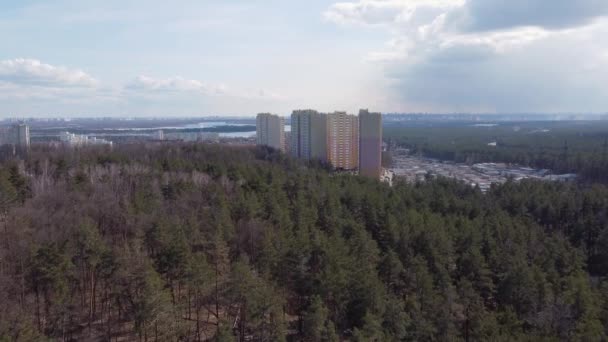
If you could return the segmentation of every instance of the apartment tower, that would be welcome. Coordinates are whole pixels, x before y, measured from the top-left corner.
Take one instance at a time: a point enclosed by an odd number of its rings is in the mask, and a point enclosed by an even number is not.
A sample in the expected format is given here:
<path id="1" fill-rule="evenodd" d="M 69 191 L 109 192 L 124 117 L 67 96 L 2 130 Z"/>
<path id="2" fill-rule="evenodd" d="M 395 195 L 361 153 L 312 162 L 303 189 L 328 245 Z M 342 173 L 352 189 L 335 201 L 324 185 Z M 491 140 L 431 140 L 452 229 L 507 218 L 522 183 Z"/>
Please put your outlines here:
<path id="1" fill-rule="evenodd" d="M 350 115 L 345 112 L 335 112 L 328 115 L 327 125 L 328 149 L 328 160 L 336 169 L 349 170 L 354 170 L 358 167 L 359 146 L 358 142 L 359 128 L 358 119 L 355 115 Z"/>
<path id="2" fill-rule="evenodd" d="M 328 161 L 328 115 L 320 113 L 313 113 L 311 116 L 311 158 L 319 160 L 326 162 Z"/>
<path id="3" fill-rule="evenodd" d="M 359 174 L 363 176 L 379 179 L 382 171 L 381 163 L 382 149 L 382 117 L 380 113 L 371 113 L 367 110 L 360 110 L 359 115 Z"/>
<path id="4" fill-rule="evenodd" d="M 290 147 L 290 154 L 294 157 L 307 160 L 316 159 L 327 161 L 327 115 L 319 113 L 313 110 L 297 110 L 292 113 L 291 120 Z"/>
<path id="5" fill-rule="evenodd" d="M 285 150 L 284 118 L 276 115 L 265 113 L 257 114 L 256 123 L 256 132 L 257 144 L 271 147 L 284 151 Z"/>
<path id="6" fill-rule="evenodd" d="M 296 158 L 308 160 L 311 158 L 311 116 L 317 112 L 310 110 L 296 110 L 292 112 L 291 119 L 290 146 L 290 154 Z"/>
<path id="7" fill-rule="evenodd" d="M 14 126 L 14 130 L 16 135 L 15 140 L 16 145 L 17 145 L 22 148 L 29 148 L 30 144 L 30 130 L 28 125 L 24 124 L 19 124 Z"/>

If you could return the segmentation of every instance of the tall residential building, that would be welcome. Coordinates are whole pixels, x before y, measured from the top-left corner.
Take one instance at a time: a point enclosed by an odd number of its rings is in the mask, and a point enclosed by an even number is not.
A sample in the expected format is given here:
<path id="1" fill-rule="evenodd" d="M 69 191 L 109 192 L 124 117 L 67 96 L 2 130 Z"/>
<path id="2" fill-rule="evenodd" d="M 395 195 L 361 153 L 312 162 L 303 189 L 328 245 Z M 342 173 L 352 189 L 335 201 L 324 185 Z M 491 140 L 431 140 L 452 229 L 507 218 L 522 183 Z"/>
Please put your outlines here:
<path id="1" fill-rule="evenodd" d="M 327 162 L 327 115 L 319 113 L 313 110 L 297 110 L 292 113 L 291 120 L 290 147 L 290 154 L 294 157 L 307 160 L 312 159 L 319 159 Z"/>
<path id="2" fill-rule="evenodd" d="M 317 111 L 309 110 L 296 110 L 292 112 L 291 119 L 290 148 L 290 154 L 296 158 L 308 160 L 311 158 L 311 117 Z"/>
<path id="3" fill-rule="evenodd" d="M 359 151 L 358 136 L 359 132 L 357 116 L 347 114 L 346 112 L 336 112 L 328 115 L 328 135 L 328 160 L 336 169 L 353 170 L 357 168 Z"/>
<path id="4" fill-rule="evenodd" d="M 19 148 L 24 149 L 29 148 L 30 144 L 30 133 L 29 126 L 25 124 L 16 124 L 6 128 L 2 129 L 0 132 L 0 145 L 13 145 Z"/>
<path id="5" fill-rule="evenodd" d="M 359 115 L 359 174 L 365 176 L 378 179 L 380 178 L 382 171 L 381 163 L 382 149 L 382 117 L 380 113 L 371 113 L 367 110 L 360 110 Z"/>
<path id="6" fill-rule="evenodd" d="M 328 161 L 328 115 L 319 113 L 314 113 L 311 117 L 311 139 L 310 137 L 311 145 L 310 149 L 311 151 L 311 157 L 325 162 Z"/>
<path id="7" fill-rule="evenodd" d="M 14 126 L 14 130 L 16 135 L 15 139 L 16 145 L 17 145 L 22 148 L 28 148 L 30 145 L 30 130 L 28 125 L 24 124 L 18 124 Z"/>
<path id="8" fill-rule="evenodd" d="M 285 151 L 284 118 L 276 115 L 265 113 L 257 114 L 256 123 L 257 144 L 271 147 Z"/>

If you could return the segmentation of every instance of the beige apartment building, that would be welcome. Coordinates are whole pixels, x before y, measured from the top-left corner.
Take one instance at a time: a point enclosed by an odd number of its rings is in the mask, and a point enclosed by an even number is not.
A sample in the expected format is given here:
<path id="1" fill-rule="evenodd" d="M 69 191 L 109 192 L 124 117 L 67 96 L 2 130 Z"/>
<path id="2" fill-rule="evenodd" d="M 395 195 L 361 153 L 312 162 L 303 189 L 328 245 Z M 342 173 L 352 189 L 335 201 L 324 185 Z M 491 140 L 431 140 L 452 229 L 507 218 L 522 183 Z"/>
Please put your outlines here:
<path id="1" fill-rule="evenodd" d="M 358 168 L 359 150 L 359 124 L 358 117 L 354 115 L 350 115 L 345 112 L 335 112 L 328 115 L 327 126 L 328 160 L 336 169 L 349 170 L 354 170 Z"/>
<path id="2" fill-rule="evenodd" d="M 286 150 L 284 128 L 284 118 L 277 115 L 266 113 L 257 114 L 256 121 L 256 134 L 257 144 L 272 147 L 284 151 Z"/>

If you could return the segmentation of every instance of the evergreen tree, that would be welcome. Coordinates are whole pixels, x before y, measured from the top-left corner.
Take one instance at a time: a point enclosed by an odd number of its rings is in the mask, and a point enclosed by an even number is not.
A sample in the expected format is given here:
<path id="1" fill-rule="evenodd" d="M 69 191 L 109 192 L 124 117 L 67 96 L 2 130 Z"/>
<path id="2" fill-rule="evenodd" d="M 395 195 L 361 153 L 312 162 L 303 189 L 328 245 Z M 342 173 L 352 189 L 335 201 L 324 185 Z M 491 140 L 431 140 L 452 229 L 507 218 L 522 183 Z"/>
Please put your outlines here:
<path id="1" fill-rule="evenodd" d="M 311 302 L 303 318 L 303 338 L 305 341 L 318 342 L 323 342 L 338 341 L 334 326 L 329 317 L 329 311 L 324 305 L 321 298 L 317 295 L 312 297 Z"/>

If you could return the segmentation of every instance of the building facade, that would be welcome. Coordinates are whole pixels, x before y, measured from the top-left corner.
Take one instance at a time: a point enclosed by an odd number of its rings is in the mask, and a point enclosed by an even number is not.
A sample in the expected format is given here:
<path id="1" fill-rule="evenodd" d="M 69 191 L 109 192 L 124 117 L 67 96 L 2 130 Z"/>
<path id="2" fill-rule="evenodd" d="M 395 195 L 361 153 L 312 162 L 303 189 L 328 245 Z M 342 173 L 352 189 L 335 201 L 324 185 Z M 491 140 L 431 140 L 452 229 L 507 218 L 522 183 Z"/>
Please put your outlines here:
<path id="1" fill-rule="evenodd" d="M 28 125 L 24 124 L 16 124 L 9 127 L 4 128 L 0 130 L 0 145 L 13 145 L 21 149 L 25 149 L 29 148 L 30 144 L 30 130 Z"/>
<path id="2" fill-rule="evenodd" d="M 277 115 L 266 113 L 257 114 L 256 121 L 256 141 L 258 145 L 268 146 L 285 152 L 285 149 L 284 118 Z"/>
<path id="3" fill-rule="evenodd" d="M 113 142 L 103 139 L 95 137 L 85 135 L 81 135 L 68 132 L 64 131 L 59 133 L 59 140 L 66 145 L 74 147 L 79 146 L 86 146 L 93 145 L 98 146 L 103 145 L 112 146 Z"/>
<path id="4" fill-rule="evenodd" d="M 15 140 L 17 145 L 22 148 L 28 148 L 30 145 L 30 130 L 28 125 L 24 124 L 17 124 L 19 125 L 15 125 L 14 130 L 16 135 Z"/>
<path id="5" fill-rule="evenodd" d="M 328 115 L 319 113 L 316 113 L 311 116 L 311 128 L 310 141 L 311 158 L 314 159 L 320 160 L 324 162 L 328 162 Z"/>
<path id="6" fill-rule="evenodd" d="M 382 171 L 382 117 L 380 113 L 371 113 L 367 110 L 361 110 L 359 113 L 359 174 L 365 176 L 378 179 L 381 177 Z"/>
<path id="7" fill-rule="evenodd" d="M 152 132 L 152 136 L 154 140 L 158 140 L 161 141 L 165 139 L 164 136 L 164 132 L 163 130 L 159 130 L 153 133 Z"/>
<path id="8" fill-rule="evenodd" d="M 334 168 L 344 170 L 354 170 L 358 167 L 359 151 L 359 127 L 357 116 L 347 114 L 346 112 L 335 112 L 331 114 L 328 114 L 327 125 L 328 160 Z"/>
<path id="9" fill-rule="evenodd" d="M 327 130 L 328 116 L 313 110 L 297 110 L 292 113 L 291 120 L 290 147 L 290 154 L 295 157 L 306 160 L 314 159 L 318 159 L 323 161 L 327 161 L 327 139 Z"/>
<path id="10" fill-rule="evenodd" d="M 296 110 L 292 112 L 291 119 L 290 146 L 290 153 L 293 157 L 306 160 L 311 159 L 311 135 L 312 131 L 311 126 L 311 117 L 318 112 L 311 110 Z"/>

